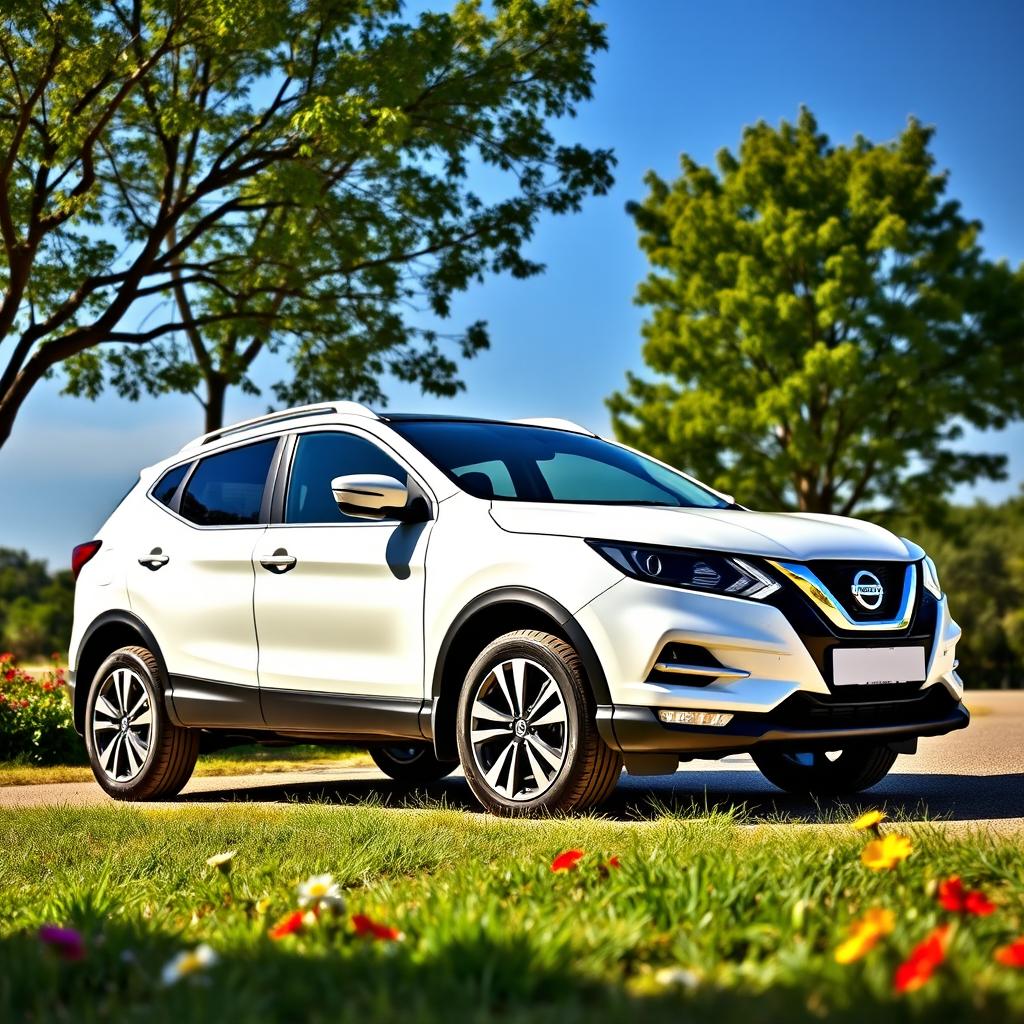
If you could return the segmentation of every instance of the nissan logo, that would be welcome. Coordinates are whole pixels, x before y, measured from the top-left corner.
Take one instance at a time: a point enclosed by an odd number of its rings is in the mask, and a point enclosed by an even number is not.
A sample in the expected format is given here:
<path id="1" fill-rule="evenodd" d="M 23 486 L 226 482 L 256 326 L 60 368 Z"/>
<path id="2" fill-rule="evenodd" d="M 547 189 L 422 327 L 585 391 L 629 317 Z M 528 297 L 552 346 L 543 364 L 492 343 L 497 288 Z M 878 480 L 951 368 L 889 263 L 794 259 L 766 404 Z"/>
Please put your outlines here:
<path id="1" fill-rule="evenodd" d="M 861 570 L 855 576 L 851 590 L 858 603 L 864 608 L 870 611 L 876 611 L 880 606 L 884 596 L 884 588 L 876 575 L 866 570 Z"/>

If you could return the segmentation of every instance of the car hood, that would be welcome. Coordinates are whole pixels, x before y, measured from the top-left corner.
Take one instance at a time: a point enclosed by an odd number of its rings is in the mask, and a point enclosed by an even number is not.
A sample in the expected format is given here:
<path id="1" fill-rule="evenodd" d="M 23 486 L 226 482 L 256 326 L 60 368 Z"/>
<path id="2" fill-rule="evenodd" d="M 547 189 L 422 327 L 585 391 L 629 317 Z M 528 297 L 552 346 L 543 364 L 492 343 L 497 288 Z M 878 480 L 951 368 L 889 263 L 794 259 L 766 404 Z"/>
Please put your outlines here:
<path id="1" fill-rule="evenodd" d="M 628 506 L 554 504 L 493 501 L 491 511 L 494 521 L 508 532 L 578 537 L 686 548 L 693 548 L 798 561 L 828 558 L 911 561 L 921 556 L 920 550 L 876 524 L 839 516 L 799 513 L 765 513 L 736 509 L 698 509 Z"/>

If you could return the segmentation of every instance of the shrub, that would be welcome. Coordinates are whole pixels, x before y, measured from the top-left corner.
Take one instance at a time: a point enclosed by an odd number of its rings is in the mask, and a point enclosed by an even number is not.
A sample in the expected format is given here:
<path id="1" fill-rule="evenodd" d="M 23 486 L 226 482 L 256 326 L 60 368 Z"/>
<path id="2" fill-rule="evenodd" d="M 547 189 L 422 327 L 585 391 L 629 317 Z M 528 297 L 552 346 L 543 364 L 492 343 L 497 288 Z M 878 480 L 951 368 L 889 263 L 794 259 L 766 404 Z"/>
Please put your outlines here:
<path id="1" fill-rule="evenodd" d="M 18 667 L 11 653 L 1 653 L 0 658 L 0 761 L 17 761 L 41 765 L 83 763 L 84 747 L 74 728 L 72 710 L 63 670 L 57 665 L 36 677 Z"/>

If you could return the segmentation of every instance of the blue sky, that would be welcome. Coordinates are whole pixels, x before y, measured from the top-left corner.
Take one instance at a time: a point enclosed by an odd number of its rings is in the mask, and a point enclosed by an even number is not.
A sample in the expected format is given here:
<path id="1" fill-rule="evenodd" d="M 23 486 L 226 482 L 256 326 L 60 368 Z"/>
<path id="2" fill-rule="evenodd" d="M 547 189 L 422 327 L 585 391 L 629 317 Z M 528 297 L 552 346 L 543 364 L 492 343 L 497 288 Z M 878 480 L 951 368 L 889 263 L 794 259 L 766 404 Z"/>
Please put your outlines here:
<path id="1" fill-rule="evenodd" d="M 835 141 L 848 141 L 857 131 L 876 141 L 894 138 L 911 114 L 938 128 L 933 150 L 966 214 L 985 223 L 981 241 L 990 257 L 1024 261 L 1024 198 L 1020 184 L 1024 155 L 1024 5 L 1008 2 L 727 3 L 674 0 L 605 0 L 598 13 L 607 22 L 610 50 L 597 59 L 596 97 L 562 133 L 590 145 L 614 147 L 618 158 L 617 183 L 610 196 L 591 200 L 574 216 L 544 221 L 528 254 L 548 265 L 547 274 L 530 281 L 491 279 L 455 304 L 453 325 L 488 319 L 493 348 L 463 368 L 467 391 L 455 400 L 431 399 L 395 382 L 385 386 L 393 409 L 507 416 L 562 415 L 606 432 L 610 427 L 602 399 L 622 384 L 627 369 L 641 370 L 639 328 L 644 313 L 631 303 L 635 287 L 646 271 L 624 203 L 643 194 L 642 176 L 649 168 L 673 177 L 681 151 L 707 163 L 721 146 L 736 147 L 744 124 L 793 118 L 805 103 Z M 0 456 L 0 545 L 22 547 L 63 567 L 74 544 L 91 536 L 143 466 L 164 456 L 203 429 L 199 406 L 190 398 L 170 397 L 133 404 L 108 395 L 94 403 L 59 396 L 59 385 L 52 381 L 32 395 Z M 1024 479 L 1024 425 L 1000 434 L 968 438 L 977 447 L 1011 454 L 1010 481 L 958 492 L 957 498 L 998 500 L 1017 491 Z M 228 420 L 262 413 L 268 400 L 234 394 L 228 401 Z M 279 367 L 268 361 L 254 375 L 262 385 L 277 379 Z"/>

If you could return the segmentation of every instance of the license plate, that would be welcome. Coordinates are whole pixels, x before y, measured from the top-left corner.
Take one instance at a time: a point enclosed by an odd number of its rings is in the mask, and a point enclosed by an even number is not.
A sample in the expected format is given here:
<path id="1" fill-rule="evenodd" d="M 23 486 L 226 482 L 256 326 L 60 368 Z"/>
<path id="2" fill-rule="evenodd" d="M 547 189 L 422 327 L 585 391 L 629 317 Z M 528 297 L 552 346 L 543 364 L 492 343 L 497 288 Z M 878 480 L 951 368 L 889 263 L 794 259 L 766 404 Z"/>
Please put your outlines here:
<path id="1" fill-rule="evenodd" d="M 833 681 L 836 686 L 853 685 L 881 685 L 925 680 L 925 658 L 924 647 L 836 648 L 833 652 Z"/>

